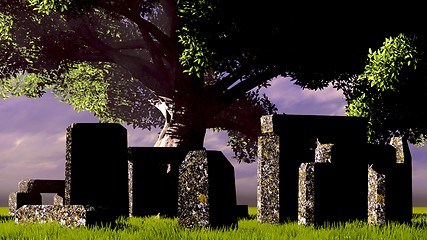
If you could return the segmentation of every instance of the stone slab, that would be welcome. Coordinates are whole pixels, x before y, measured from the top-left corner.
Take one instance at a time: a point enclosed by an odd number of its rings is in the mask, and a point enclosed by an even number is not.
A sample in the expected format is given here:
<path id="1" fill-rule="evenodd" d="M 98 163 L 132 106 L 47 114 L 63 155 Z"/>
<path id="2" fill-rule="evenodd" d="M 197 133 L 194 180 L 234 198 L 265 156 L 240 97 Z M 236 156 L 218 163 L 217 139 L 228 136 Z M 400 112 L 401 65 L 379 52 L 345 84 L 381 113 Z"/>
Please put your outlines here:
<path id="1" fill-rule="evenodd" d="M 236 194 L 234 172 L 234 168 L 223 154 L 218 151 L 213 151 L 199 150 L 197 151 L 190 151 L 181 165 L 179 169 L 178 206 L 178 225 L 188 228 L 212 228 L 231 227 L 237 228 L 236 203 Z"/>
<path id="2" fill-rule="evenodd" d="M 65 206 L 51 205 L 24 205 L 16 211 L 15 220 L 16 223 L 39 223 L 56 222 L 64 226 L 69 227 L 78 227 L 87 226 L 92 224 L 90 216 L 95 209 L 91 207 L 86 207 L 82 205 L 69 205 Z"/>
<path id="3" fill-rule="evenodd" d="M 94 207 L 98 211 L 110 212 L 114 216 L 129 216 L 128 175 L 127 148 L 127 132 L 125 128 L 119 124 L 109 123 L 77 123 L 67 127 L 66 142 L 66 161 L 65 184 L 65 190 L 64 205 L 89 205 Z"/>
<path id="4" fill-rule="evenodd" d="M 141 217 L 160 214 L 169 217 L 177 217 L 178 188 L 178 182 L 179 166 L 184 160 L 189 150 L 180 148 L 160 147 L 129 147 L 129 168 L 128 173 L 129 177 L 130 215 Z"/>
<path id="5" fill-rule="evenodd" d="M 290 115 L 276 115 L 262 116 L 261 121 L 262 134 L 259 138 L 258 145 L 258 180 L 257 193 L 258 221 L 274 223 L 288 221 L 297 221 L 298 217 L 298 181 L 299 177 L 298 172 L 301 163 L 314 162 L 316 154 L 315 152 L 317 141 L 326 144 L 335 144 L 341 142 L 351 145 L 359 145 L 367 142 L 367 137 L 366 135 L 367 123 L 365 119 L 352 117 L 330 116 Z"/>

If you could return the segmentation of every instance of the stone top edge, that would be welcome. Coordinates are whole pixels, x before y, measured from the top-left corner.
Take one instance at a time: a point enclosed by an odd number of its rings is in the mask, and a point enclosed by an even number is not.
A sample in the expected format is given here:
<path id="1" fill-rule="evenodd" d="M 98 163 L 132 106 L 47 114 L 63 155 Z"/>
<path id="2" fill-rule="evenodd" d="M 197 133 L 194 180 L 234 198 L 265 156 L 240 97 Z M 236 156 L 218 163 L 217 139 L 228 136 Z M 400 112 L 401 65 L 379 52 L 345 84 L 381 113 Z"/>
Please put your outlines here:
<path id="1" fill-rule="evenodd" d="M 361 126 L 367 124 L 367 120 L 361 117 L 347 116 L 323 115 L 308 115 L 286 114 L 276 114 L 272 115 L 265 115 L 260 118 L 261 124 L 261 133 L 270 133 L 274 132 L 279 129 L 284 125 L 280 122 L 284 122 L 289 121 L 293 122 L 312 120 L 316 123 L 316 121 L 338 121 L 353 122 L 357 124 L 362 124 Z"/>
<path id="2" fill-rule="evenodd" d="M 125 128 L 124 126 L 119 123 L 96 123 L 90 122 L 92 123 L 73 123 L 69 125 L 69 127 L 84 126 L 90 126 L 88 125 L 92 126 L 96 125 L 101 126 L 108 126 L 106 125 L 115 126 L 119 126 L 123 128 Z"/>

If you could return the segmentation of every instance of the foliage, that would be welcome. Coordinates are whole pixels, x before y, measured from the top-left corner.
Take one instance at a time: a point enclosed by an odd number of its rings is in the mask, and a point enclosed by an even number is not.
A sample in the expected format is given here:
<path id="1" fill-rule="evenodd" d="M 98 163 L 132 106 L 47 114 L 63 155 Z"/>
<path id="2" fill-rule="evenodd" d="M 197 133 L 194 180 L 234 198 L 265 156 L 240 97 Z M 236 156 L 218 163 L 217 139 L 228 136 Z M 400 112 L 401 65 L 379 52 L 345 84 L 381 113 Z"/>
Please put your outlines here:
<path id="1" fill-rule="evenodd" d="M 357 77 L 344 88 L 344 93 L 348 103 L 347 110 L 347 114 L 351 116 L 359 116 L 367 118 L 369 122 L 369 134 L 371 142 L 378 142 L 383 143 L 389 141 L 390 137 L 397 136 L 402 136 L 408 139 L 411 143 L 421 144 L 425 141 L 425 137 L 427 133 L 427 124 L 424 122 L 427 116 L 424 110 L 426 107 L 427 87 L 425 71 L 424 49 L 420 43 L 422 39 L 416 39 L 416 36 L 412 37 L 400 33 L 398 36 L 387 38 L 382 46 L 376 51 L 369 50 L 368 61 L 364 72 Z"/>
<path id="2" fill-rule="evenodd" d="M 164 126 L 167 132 L 164 136 L 178 139 L 170 145 L 193 147 L 202 145 L 191 141 L 201 141 L 203 132 L 207 127 L 228 131 L 230 138 L 229 144 L 239 159 L 248 162 L 253 161 L 255 156 L 254 147 L 256 137 L 260 134 L 259 119 L 262 115 L 275 113 L 278 109 L 264 96 L 260 96 L 257 87 L 269 87 L 269 81 L 277 76 L 290 77 L 303 88 L 320 89 L 337 80 L 346 80 L 350 76 L 363 72 L 364 60 L 368 47 L 375 48 L 393 31 L 388 28 L 369 28 L 361 19 L 357 29 L 351 19 L 360 19 L 358 13 L 349 13 L 345 7 L 315 2 L 288 1 L 284 3 L 268 0 L 261 4 L 242 0 L 175 0 L 25 0 L 21 1 L 3 0 L 0 4 L 0 52 L 0 96 L 4 98 L 11 96 L 39 97 L 50 89 L 62 101 L 71 105 L 76 109 L 92 111 L 101 121 L 127 123 L 139 128 L 150 129 Z M 344 28 L 335 24 L 337 18 L 350 27 Z M 369 20 L 383 19 L 377 14 Z M 394 19 L 389 24 L 394 26 Z"/>

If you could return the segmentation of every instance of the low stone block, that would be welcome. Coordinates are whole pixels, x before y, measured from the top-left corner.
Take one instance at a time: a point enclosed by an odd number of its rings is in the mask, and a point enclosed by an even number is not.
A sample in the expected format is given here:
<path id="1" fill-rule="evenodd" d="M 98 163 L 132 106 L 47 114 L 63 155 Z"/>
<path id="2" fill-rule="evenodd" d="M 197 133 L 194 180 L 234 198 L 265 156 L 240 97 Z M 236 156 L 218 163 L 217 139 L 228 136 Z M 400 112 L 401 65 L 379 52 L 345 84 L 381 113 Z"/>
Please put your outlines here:
<path id="1" fill-rule="evenodd" d="M 236 204 L 236 194 L 234 172 L 234 168 L 223 154 L 218 151 L 213 151 L 199 150 L 197 151 L 190 151 L 181 165 L 179 169 L 178 196 L 178 225 L 188 228 L 204 228 L 233 227 L 237 227 Z"/>
<path id="2" fill-rule="evenodd" d="M 42 198 L 41 194 L 37 193 L 30 193 L 14 192 L 9 195 L 8 202 L 9 214 L 13 216 L 15 215 L 17 210 L 23 206 L 26 205 L 41 205 L 42 203 Z"/>
<path id="3" fill-rule="evenodd" d="M 92 224 L 91 218 L 91 214 L 94 210 L 94 208 L 86 206 L 80 205 L 69 205 L 65 206 L 51 205 L 24 205 L 16 211 L 15 220 L 16 223 L 36 223 L 57 222 L 62 225 L 68 227 L 77 227 L 86 226 Z"/>

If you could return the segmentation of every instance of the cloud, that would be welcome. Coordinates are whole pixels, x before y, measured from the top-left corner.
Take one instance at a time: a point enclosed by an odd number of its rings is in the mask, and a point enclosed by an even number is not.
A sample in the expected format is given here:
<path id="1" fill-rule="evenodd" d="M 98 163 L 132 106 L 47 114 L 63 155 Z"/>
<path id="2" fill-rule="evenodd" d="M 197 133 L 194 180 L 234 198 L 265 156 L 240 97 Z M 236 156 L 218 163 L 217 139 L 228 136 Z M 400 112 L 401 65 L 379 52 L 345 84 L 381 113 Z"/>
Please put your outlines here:
<path id="1" fill-rule="evenodd" d="M 53 134 L 65 131 L 69 125 L 75 122 L 98 122 L 97 118 L 93 116 L 92 113 L 85 111 L 78 113 L 70 106 L 64 103 L 62 103 L 50 93 L 46 93 L 42 98 L 32 99 L 21 97 L 15 98 L 10 98 L 6 100 L 0 100 L 0 121 L 3 125 L 0 129 L 0 134 L 4 134 L 6 132 L 11 132 L 23 134 L 42 132 Z"/>
<path id="2" fill-rule="evenodd" d="M 65 159 L 65 131 L 70 124 L 78 122 L 98 122 L 91 112 L 82 112 L 78 113 L 69 106 L 60 102 L 51 95 L 47 94 L 41 99 L 13 98 L 4 101 L 0 99 L 0 205 L 6 206 L 9 193 L 17 190 L 17 185 L 20 180 L 27 178 L 37 178 L 64 179 Z M 321 91 L 313 91 L 303 90 L 299 87 L 294 85 L 289 79 L 279 78 L 272 81 L 272 86 L 268 89 L 263 90 L 278 107 L 280 112 L 292 114 L 307 114 L 344 115 L 345 102 L 341 93 L 332 88 L 327 88 Z M 221 150 L 235 168 L 236 184 L 239 204 L 255 205 L 256 201 L 256 164 L 237 163 L 230 148 L 226 146 L 228 138 L 225 132 L 215 133 L 209 130 L 206 135 L 205 147 L 210 150 Z M 425 183 L 427 179 L 427 163 L 425 159 L 427 148 L 415 148 L 411 146 L 413 161 L 413 177 L 414 203 L 427 205 L 427 191 Z M 157 139 L 159 128 L 150 131 L 134 129 L 130 126 L 125 126 L 128 130 L 128 146 L 153 146 Z"/>
<path id="3" fill-rule="evenodd" d="M 339 91 L 330 86 L 321 90 L 313 91 L 315 90 L 304 90 L 300 87 L 294 84 L 289 78 L 277 77 L 271 81 L 271 85 L 268 89 L 263 89 L 262 92 L 267 94 L 271 101 L 276 104 L 279 110 L 279 113 L 296 114 L 323 115 L 345 115 L 345 108 L 346 103 L 342 91 Z"/>
<path id="4" fill-rule="evenodd" d="M 154 146 L 158 138 L 158 133 L 162 130 L 158 129 L 152 129 L 151 131 L 138 129 L 134 129 L 132 126 L 128 125 L 122 125 L 127 129 L 128 137 L 128 146 L 137 147 L 147 147 Z"/>

